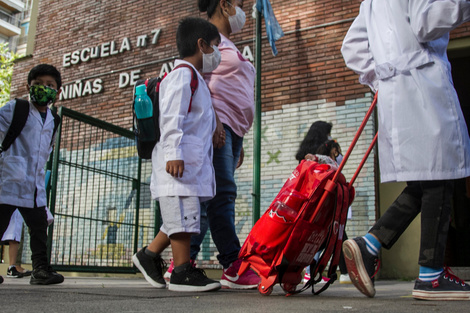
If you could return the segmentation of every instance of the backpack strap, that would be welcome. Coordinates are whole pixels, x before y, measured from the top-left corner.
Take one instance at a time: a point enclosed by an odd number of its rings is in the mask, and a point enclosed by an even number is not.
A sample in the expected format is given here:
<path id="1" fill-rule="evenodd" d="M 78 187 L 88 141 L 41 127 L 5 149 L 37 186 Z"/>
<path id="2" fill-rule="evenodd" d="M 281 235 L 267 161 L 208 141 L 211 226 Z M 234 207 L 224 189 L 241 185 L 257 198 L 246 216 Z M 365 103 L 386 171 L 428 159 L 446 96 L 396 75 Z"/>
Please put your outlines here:
<path id="1" fill-rule="evenodd" d="M 51 143 L 50 145 L 52 146 L 54 142 L 54 136 L 56 133 L 59 126 L 61 122 L 61 118 L 60 117 L 55 111 L 51 110 L 50 111 L 54 118 L 54 126 L 53 133 L 51 139 Z"/>
<path id="2" fill-rule="evenodd" d="M 19 135 L 24 127 L 26 123 L 27 119 L 29 115 L 29 102 L 25 100 L 21 99 L 15 99 L 16 101 L 12 120 L 9 128 L 0 147 L 0 155 L 4 151 L 8 150 L 11 145 Z"/>
<path id="3" fill-rule="evenodd" d="M 190 68 L 192 71 L 192 77 L 190 85 L 191 91 L 191 100 L 190 100 L 188 112 L 191 112 L 192 98 L 198 86 L 198 77 L 196 72 L 194 68 L 187 64 L 185 64 L 183 63 L 174 68 L 173 70 L 184 67 Z"/>

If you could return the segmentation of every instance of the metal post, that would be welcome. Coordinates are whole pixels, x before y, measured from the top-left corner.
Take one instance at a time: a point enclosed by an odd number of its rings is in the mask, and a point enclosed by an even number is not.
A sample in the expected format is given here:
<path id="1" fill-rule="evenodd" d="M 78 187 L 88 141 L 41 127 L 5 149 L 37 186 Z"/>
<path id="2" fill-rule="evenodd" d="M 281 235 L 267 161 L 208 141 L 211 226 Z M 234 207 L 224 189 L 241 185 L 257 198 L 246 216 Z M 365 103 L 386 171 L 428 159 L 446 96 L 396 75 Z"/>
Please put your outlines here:
<path id="1" fill-rule="evenodd" d="M 261 162 L 261 40 L 262 42 L 261 33 L 261 18 L 262 20 L 261 12 L 257 11 L 256 20 L 256 56 L 255 60 L 256 72 L 256 87 L 255 91 L 256 103 L 255 111 L 254 130 L 253 159 L 253 191 L 252 195 L 253 203 L 253 226 L 260 217 L 260 190 Z"/>

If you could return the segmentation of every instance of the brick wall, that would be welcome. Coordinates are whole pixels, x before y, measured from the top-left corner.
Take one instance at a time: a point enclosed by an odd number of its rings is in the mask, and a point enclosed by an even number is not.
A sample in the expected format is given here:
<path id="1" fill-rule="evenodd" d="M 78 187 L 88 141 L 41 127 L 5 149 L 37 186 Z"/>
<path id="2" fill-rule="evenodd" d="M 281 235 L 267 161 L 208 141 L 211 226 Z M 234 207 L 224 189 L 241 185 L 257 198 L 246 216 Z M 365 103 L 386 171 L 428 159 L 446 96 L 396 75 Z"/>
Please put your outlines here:
<path id="1" fill-rule="evenodd" d="M 39 5 L 39 17 L 34 55 L 18 62 L 15 68 L 12 89 L 13 97 L 24 97 L 28 93 L 25 86 L 28 69 L 39 63 L 52 63 L 62 72 L 66 97 L 57 104 L 126 128 L 131 128 L 131 85 L 120 88 L 120 81 L 134 74 L 141 78 L 158 75 L 170 65 L 177 52 L 174 38 L 178 20 L 185 16 L 206 16 L 198 12 L 196 0 L 164 1 L 118 1 L 42 0 Z M 333 135 L 346 150 L 371 101 L 369 89 L 359 84 L 357 76 L 346 68 L 340 53 L 341 42 L 359 8 L 360 0 L 315 1 L 283 0 L 271 0 L 274 11 L 285 34 L 277 43 L 279 54 L 274 58 L 265 36 L 262 43 L 262 126 L 264 133 L 262 144 L 262 213 L 266 209 L 296 164 L 294 156 L 300 142 L 312 122 L 321 119 L 334 122 Z M 348 223 L 347 232 L 350 237 L 363 233 L 375 222 L 375 169 L 372 155 L 357 182 L 357 198 L 353 205 L 353 219 Z M 237 172 L 239 195 L 237 202 L 237 223 L 242 243 L 251 228 L 252 156 L 253 139 L 251 131 L 245 138 L 246 157 L 244 166 Z M 243 31 L 232 38 L 242 52 L 247 48 L 255 57 L 255 24 L 251 16 L 251 7 L 254 1 L 245 1 L 247 23 Z M 363 140 L 359 144 L 357 152 L 345 170 L 345 176 L 349 179 L 373 135 L 374 123 L 369 123 Z M 95 47 L 100 47 L 106 56 L 72 64 L 73 53 L 82 53 L 86 60 Z M 452 38 L 462 38 L 470 34 L 468 25 L 453 31 Z M 147 46 L 138 46 L 138 36 L 147 36 Z M 152 43 L 155 29 L 161 29 L 157 43 Z M 212 245 L 209 256 L 215 262 L 215 249 Z"/>

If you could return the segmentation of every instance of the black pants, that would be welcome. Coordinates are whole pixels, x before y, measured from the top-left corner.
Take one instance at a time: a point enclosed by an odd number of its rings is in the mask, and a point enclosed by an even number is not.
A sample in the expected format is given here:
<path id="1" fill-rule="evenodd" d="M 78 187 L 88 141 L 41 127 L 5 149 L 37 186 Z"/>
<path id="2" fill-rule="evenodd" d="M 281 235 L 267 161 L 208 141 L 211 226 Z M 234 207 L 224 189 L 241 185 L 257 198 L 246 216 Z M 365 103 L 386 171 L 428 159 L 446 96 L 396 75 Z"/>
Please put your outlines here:
<path id="1" fill-rule="evenodd" d="M 443 267 L 447 237 L 451 216 L 451 200 L 453 192 L 454 180 L 444 180 L 442 181 L 424 181 L 408 182 L 407 186 L 385 213 L 370 230 L 370 233 L 376 236 L 385 248 L 390 249 L 418 214 L 421 213 L 421 236 L 419 258 L 419 265 L 434 268 Z"/>
<path id="2" fill-rule="evenodd" d="M 47 215 L 44 207 L 27 208 L 23 208 L 4 204 L 0 204 L 0 239 L 8 227 L 12 214 L 17 209 L 17 207 L 30 231 L 30 247 L 32 254 L 32 265 L 33 269 L 44 267 L 49 265 L 47 254 L 47 229 L 48 225 L 47 220 Z"/>

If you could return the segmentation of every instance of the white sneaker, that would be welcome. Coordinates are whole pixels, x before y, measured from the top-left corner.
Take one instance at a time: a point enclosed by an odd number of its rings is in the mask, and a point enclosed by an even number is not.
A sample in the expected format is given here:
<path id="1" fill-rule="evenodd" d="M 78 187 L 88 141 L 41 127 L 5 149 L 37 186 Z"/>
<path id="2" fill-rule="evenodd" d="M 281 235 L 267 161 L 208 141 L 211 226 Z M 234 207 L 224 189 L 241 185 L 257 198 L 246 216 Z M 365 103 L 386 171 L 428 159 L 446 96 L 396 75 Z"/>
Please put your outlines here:
<path id="1" fill-rule="evenodd" d="M 340 277 L 340 284 L 352 284 L 352 282 L 349 276 L 349 274 L 341 274 Z"/>

